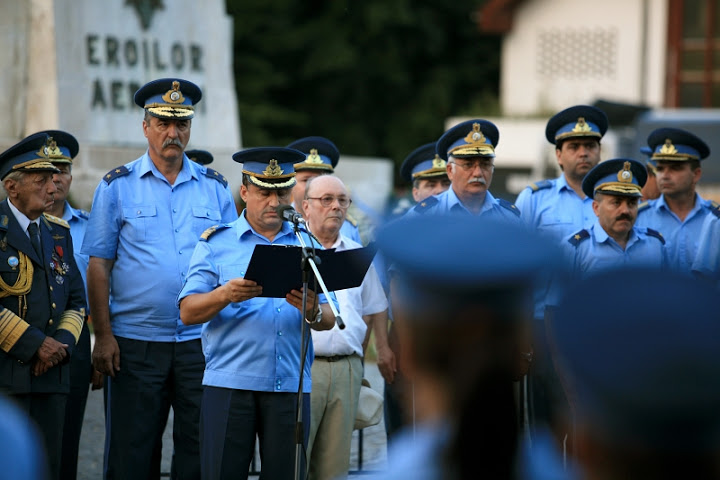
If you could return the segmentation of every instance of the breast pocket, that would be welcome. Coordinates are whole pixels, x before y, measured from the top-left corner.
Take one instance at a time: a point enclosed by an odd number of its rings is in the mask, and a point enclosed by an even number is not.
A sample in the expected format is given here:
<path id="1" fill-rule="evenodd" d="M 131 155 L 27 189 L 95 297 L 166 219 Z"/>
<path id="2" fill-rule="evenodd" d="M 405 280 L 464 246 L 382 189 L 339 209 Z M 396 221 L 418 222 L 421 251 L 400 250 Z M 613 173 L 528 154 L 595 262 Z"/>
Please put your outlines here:
<path id="1" fill-rule="evenodd" d="M 156 208 L 154 205 L 140 205 L 138 206 L 123 207 L 123 215 L 126 222 L 122 229 L 126 230 L 129 238 L 134 241 L 146 241 L 160 238 L 160 234 Z"/>
<path id="2" fill-rule="evenodd" d="M 0 259 L 0 277 L 5 285 L 0 286 L 0 291 L 5 291 L 6 287 L 13 287 L 17 281 L 20 269 L 19 268 L 19 254 L 15 252 L 8 255 L 3 255 Z M 32 261 L 28 258 L 26 258 L 28 262 Z"/>
<path id="3" fill-rule="evenodd" d="M 244 278 L 245 273 L 247 265 L 241 265 L 235 264 L 233 265 L 219 265 L 219 272 L 220 282 L 222 286 L 234 278 Z"/>
<path id="4" fill-rule="evenodd" d="M 212 208 L 201 206 L 194 206 L 192 209 L 192 227 L 194 232 L 199 236 L 209 227 L 219 224 L 221 221 L 221 214 L 219 210 Z"/>

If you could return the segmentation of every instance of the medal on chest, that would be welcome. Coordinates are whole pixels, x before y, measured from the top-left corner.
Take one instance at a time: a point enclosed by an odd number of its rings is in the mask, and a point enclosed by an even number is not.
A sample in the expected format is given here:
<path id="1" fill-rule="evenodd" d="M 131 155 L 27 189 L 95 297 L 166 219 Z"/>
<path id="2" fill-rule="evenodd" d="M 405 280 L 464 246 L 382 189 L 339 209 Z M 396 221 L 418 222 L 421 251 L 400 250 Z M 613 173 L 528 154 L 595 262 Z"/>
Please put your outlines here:
<path id="1" fill-rule="evenodd" d="M 64 276 L 68 273 L 69 269 L 69 265 L 64 260 L 63 256 L 64 252 L 62 246 L 56 245 L 54 248 L 51 258 L 50 265 L 51 270 L 54 274 L 56 282 L 61 285 L 64 283 Z"/>

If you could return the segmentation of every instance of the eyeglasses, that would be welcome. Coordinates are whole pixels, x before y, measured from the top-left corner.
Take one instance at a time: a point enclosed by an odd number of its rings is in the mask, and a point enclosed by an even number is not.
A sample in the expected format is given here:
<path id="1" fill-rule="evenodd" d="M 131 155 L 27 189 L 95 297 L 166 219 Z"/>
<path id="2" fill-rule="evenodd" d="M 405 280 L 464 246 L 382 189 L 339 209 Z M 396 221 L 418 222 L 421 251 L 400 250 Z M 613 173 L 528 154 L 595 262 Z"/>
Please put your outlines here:
<path id="1" fill-rule="evenodd" d="M 321 197 L 307 197 L 308 200 L 319 200 L 322 206 L 326 208 L 332 206 L 336 199 L 340 208 L 347 208 L 352 203 L 352 199 L 345 197 L 336 197 L 328 195 Z"/>
<path id="2" fill-rule="evenodd" d="M 461 168 L 465 170 L 473 170 L 477 166 L 484 170 L 492 170 L 494 167 L 492 160 L 471 160 L 473 161 L 461 162 L 456 161 L 450 162 L 455 164 Z"/>

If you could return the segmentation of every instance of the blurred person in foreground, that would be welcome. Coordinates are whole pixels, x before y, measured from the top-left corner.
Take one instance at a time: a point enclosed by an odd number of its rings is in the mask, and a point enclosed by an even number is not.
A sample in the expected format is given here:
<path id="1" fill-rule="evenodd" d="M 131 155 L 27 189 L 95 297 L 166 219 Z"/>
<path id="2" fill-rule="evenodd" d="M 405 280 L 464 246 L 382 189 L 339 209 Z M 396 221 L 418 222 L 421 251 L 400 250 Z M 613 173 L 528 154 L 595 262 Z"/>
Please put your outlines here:
<path id="1" fill-rule="evenodd" d="M 558 261 L 558 253 L 545 240 L 517 225 L 498 220 L 452 215 L 442 216 L 425 215 L 404 218 L 387 226 L 378 234 L 378 245 L 391 266 L 391 298 L 402 348 L 401 366 L 415 389 L 417 424 L 398 436 L 391 445 L 389 470 L 382 478 L 445 479 L 490 478 L 516 478 L 520 434 L 513 383 L 526 373 L 532 359 L 529 334 L 534 278 Z"/>
<path id="2" fill-rule="evenodd" d="M 550 331 L 553 358 L 572 407 L 573 438 L 575 457 L 580 477 L 593 480 L 630 478 L 637 479 L 720 478 L 720 388 L 717 381 L 720 376 L 720 363 L 716 360 L 720 347 L 720 324 L 717 320 L 720 302 L 717 292 L 708 284 L 679 273 L 624 269 L 604 272 L 581 281 L 568 290 L 557 310 Z"/>

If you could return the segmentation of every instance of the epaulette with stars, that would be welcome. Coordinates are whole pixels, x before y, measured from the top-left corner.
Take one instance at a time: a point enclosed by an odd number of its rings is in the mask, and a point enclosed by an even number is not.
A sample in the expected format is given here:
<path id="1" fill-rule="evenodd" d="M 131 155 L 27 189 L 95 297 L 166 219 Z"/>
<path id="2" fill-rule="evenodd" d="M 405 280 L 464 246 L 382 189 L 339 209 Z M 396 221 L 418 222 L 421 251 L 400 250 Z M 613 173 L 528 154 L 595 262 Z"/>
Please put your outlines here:
<path id="1" fill-rule="evenodd" d="M 638 205 L 638 212 L 648 209 L 650 206 L 649 202 L 647 201 L 643 202 Z"/>
<path id="2" fill-rule="evenodd" d="M 583 229 L 575 234 L 568 240 L 570 244 L 576 247 L 584 240 L 590 237 L 590 233 L 585 229 Z"/>
<path id="3" fill-rule="evenodd" d="M 509 210 L 519 217 L 521 213 L 517 207 L 515 205 L 508 201 L 500 198 L 501 199 L 497 199 L 499 205 Z"/>
<path id="4" fill-rule="evenodd" d="M 112 170 L 106 174 L 103 178 L 108 185 L 117 178 L 129 174 L 130 170 L 125 166 L 121 166 Z"/>
<path id="5" fill-rule="evenodd" d="M 210 227 L 203 232 L 200 237 L 200 241 L 208 241 L 210 237 L 218 231 L 222 230 L 229 227 L 229 225 L 225 224 L 218 224 L 220 225 L 215 225 L 211 227 Z"/>
<path id="6" fill-rule="evenodd" d="M 226 187 L 228 186 L 228 183 L 225 177 L 217 171 L 208 167 L 206 167 L 207 169 L 205 173 L 206 177 L 212 178 L 216 180 Z"/>
<path id="7" fill-rule="evenodd" d="M 532 189 L 532 193 L 538 192 L 537 191 L 549 188 L 553 185 L 551 181 L 546 179 L 541 181 L 530 184 L 527 188 L 528 188 Z"/>
<path id="8" fill-rule="evenodd" d="M 650 228 L 646 228 L 646 234 L 648 235 L 659 239 L 664 246 L 666 242 L 664 238 L 661 233 L 655 230 Z"/>
<path id="9" fill-rule="evenodd" d="M 720 204 L 717 203 L 719 202 L 711 201 L 710 210 L 711 213 L 717 217 L 720 218 Z"/>
<path id="10" fill-rule="evenodd" d="M 430 196 L 418 203 L 414 208 L 415 211 L 419 213 L 426 213 L 427 211 L 438 203 L 438 199 L 434 196 Z"/>
<path id="11" fill-rule="evenodd" d="M 70 228 L 70 226 L 67 221 L 61 218 L 51 215 L 47 213 L 43 213 L 43 216 L 46 221 L 56 224 L 68 229 Z"/>

